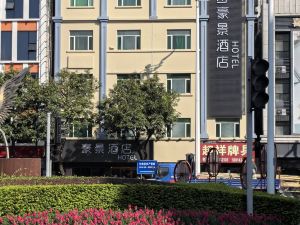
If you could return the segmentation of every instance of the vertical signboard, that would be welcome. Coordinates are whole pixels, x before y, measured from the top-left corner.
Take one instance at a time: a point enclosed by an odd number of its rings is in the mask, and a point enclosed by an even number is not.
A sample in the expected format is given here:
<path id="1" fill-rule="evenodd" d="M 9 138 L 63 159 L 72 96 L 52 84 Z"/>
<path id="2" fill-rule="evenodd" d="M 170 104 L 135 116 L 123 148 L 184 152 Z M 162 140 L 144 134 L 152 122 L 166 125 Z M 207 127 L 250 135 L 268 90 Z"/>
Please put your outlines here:
<path id="1" fill-rule="evenodd" d="M 298 97 L 300 94 L 300 65 L 297 61 L 299 60 L 300 56 L 300 32 L 298 31 L 294 31 L 293 34 L 294 43 L 293 44 L 294 55 L 293 60 L 294 58 L 293 66 L 294 64 L 294 69 L 293 74 L 294 72 L 293 81 L 293 129 L 293 133 L 298 134 L 300 134 L 300 98 Z"/>
<path id="2" fill-rule="evenodd" d="M 242 26 L 243 22 L 242 11 L 242 5 L 244 1 L 228 0 L 209 0 L 208 5 L 209 20 L 208 23 L 208 43 L 207 62 L 208 71 L 207 75 L 208 87 L 208 117 L 241 117 L 242 113 L 242 76 L 241 72 L 242 56 Z"/>

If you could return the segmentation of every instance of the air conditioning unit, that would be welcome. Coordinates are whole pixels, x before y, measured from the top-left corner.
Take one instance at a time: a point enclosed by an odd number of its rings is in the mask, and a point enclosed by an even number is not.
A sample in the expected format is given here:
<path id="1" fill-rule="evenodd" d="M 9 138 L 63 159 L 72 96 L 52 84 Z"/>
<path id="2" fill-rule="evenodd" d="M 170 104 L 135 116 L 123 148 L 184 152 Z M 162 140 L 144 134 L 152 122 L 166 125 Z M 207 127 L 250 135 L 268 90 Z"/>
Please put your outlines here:
<path id="1" fill-rule="evenodd" d="M 286 116 L 287 115 L 287 111 L 286 108 L 281 108 L 283 109 L 277 109 L 276 111 L 276 115 Z"/>
<path id="2" fill-rule="evenodd" d="M 14 0 L 7 0 L 6 3 L 6 8 L 4 9 L 9 10 L 13 10 L 15 6 L 15 4 Z"/>
<path id="3" fill-rule="evenodd" d="M 36 51 L 36 43 L 29 43 L 28 47 L 28 51 Z"/>
<path id="4" fill-rule="evenodd" d="M 276 72 L 279 73 L 286 74 L 287 70 L 286 72 L 286 66 L 276 66 Z"/>

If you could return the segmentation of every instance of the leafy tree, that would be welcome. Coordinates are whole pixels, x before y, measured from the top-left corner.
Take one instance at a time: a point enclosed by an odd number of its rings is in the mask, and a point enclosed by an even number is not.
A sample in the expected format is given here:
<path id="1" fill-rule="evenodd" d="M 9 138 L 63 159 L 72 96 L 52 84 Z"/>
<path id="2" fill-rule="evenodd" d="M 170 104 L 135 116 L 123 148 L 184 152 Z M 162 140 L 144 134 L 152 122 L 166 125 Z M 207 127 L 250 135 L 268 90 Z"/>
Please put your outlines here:
<path id="1" fill-rule="evenodd" d="M 51 112 L 53 116 L 60 114 L 61 117 L 66 119 L 66 124 L 73 123 L 93 123 L 95 116 L 93 100 L 95 92 L 97 88 L 97 84 L 93 78 L 88 73 L 84 74 L 77 74 L 63 69 L 60 74 L 60 78 L 57 82 L 51 79 L 48 83 L 40 84 L 39 81 L 28 76 L 25 78 L 24 83 L 18 90 L 18 95 L 15 100 L 15 106 L 10 115 L 10 119 L 6 121 L 3 127 L 8 137 L 12 140 L 16 140 L 20 142 L 37 142 L 46 138 L 46 117 L 47 112 Z M 2 84 L 14 74 L 13 70 L 11 73 L 0 75 L 0 84 Z"/>
<path id="2" fill-rule="evenodd" d="M 109 93 L 108 97 L 100 104 L 100 119 L 101 127 L 107 134 L 116 133 L 121 133 L 133 136 L 140 158 L 144 160 L 147 156 L 145 147 L 151 138 L 158 140 L 166 135 L 166 128 L 171 126 L 172 123 L 177 119 L 178 115 L 175 109 L 178 102 L 178 94 L 166 91 L 165 86 L 161 83 L 156 75 L 154 77 L 146 80 L 137 80 L 131 79 L 119 81 Z"/>

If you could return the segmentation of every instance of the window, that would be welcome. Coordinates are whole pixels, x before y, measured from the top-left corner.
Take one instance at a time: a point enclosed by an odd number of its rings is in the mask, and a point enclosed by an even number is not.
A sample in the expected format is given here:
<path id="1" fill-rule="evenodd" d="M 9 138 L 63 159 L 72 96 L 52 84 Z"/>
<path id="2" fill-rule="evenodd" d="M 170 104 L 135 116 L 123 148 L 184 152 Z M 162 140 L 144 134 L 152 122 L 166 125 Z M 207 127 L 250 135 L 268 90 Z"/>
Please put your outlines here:
<path id="1" fill-rule="evenodd" d="M 191 0 L 167 0 L 167 5 L 191 5 Z"/>
<path id="2" fill-rule="evenodd" d="M 120 80 L 124 80 L 131 79 L 140 80 L 141 78 L 140 74 L 118 74 L 117 77 L 118 82 Z"/>
<path id="3" fill-rule="evenodd" d="M 177 121 L 172 125 L 171 129 L 168 129 L 167 134 L 168 137 L 177 138 L 182 138 L 191 137 L 191 123 L 189 118 L 179 118 L 181 119 L 177 119 Z"/>
<path id="4" fill-rule="evenodd" d="M 219 120 L 221 121 L 217 121 L 216 126 L 216 137 L 223 138 L 230 138 L 239 137 L 240 135 L 240 125 L 238 120 Z"/>
<path id="5" fill-rule="evenodd" d="M 118 46 L 118 50 L 135 50 L 140 49 L 140 35 L 141 37 L 140 31 L 119 31 L 117 32 Z"/>
<path id="6" fill-rule="evenodd" d="M 17 54 L 18 52 L 17 59 L 20 60 L 36 60 L 36 55 L 37 37 L 37 32 L 27 31 L 19 31 L 18 34 L 18 39 L 17 44 L 18 42 L 18 47 Z"/>
<path id="7" fill-rule="evenodd" d="M 141 4 L 141 0 L 118 0 L 118 6 L 140 6 Z"/>
<path id="8" fill-rule="evenodd" d="M 12 32 L 10 31 L 2 31 L 1 34 L 1 60 L 11 60 L 12 58 Z"/>
<path id="9" fill-rule="evenodd" d="M 276 75 L 275 84 L 275 106 L 276 110 L 275 125 L 276 126 L 275 131 L 275 135 L 288 135 L 292 132 L 291 128 L 292 122 L 291 117 L 295 120 L 299 116 L 292 116 L 291 111 L 291 105 L 297 105 L 297 102 L 291 102 L 291 67 L 291 50 L 290 46 L 291 44 L 290 40 L 291 40 L 290 32 L 276 32 L 275 37 L 276 42 L 275 45 L 275 50 L 276 70 L 275 77 Z M 297 78 L 297 74 L 295 72 L 295 78 Z M 294 55 L 296 51 L 294 48 Z M 297 68 L 297 65 L 294 67 Z"/>
<path id="10" fill-rule="evenodd" d="M 92 137 L 92 127 L 91 125 L 83 124 L 75 124 L 71 123 L 69 127 L 69 130 L 68 137 Z"/>
<path id="11" fill-rule="evenodd" d="M 189 74 L 172 74 L 167 76 L 167 90 L 170 91 L 174 91 L 178 93 L 191 93 L 191 79 Z"/>
<path id="12" fill-rule="evenodd" d="M 86 7 L 84 6 L 88 7 L 93 6 L 93 0 L 71 0 L 70 6 L 71 5 L 73 7 Z"/>
<path id="13" fill-rule="evenodd" d="M 6 6 L 5 4 L 6 13 L 6 17 L 7 19 L 14 18 L 23 18 L 23 0 L 6 0 Z"/>
<path id="14" fill-rule="evenodd" d="M 30 4 L 29 7 L 29 18 L 39 18 L 39 13 L 40 5 L 39 7 L 40 0 L 30 0 L 29 3 Z"/>
<path id="15" fill-rule="evenodd" d="M 70 50 L 93 50 L 93 31 L 70 31 Z"/>
<path id="16" fill-rule="evenodd" d="M 168 30 L 167 33 L 167 40 L 168 49 L 190 49 L 191 47 L 191 31 L 189 30 Z"/>

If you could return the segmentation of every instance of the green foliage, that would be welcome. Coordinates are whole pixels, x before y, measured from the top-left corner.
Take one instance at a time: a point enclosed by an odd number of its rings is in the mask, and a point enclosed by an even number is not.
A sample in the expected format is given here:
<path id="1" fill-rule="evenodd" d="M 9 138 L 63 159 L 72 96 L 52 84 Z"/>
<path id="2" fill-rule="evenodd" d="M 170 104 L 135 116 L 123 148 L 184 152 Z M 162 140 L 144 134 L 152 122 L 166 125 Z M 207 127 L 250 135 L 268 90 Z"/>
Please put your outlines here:
<path id="1" fill-rule="evenodd" d="M 27 212 L 40 211 L 46 210 L 51 208 L 65 212 L 75 208 L 81 210 L 89 208 L 120 209 L 126 209 L 128 204 L 156 209 L 168 209 L 175 208 L 179 210 L 186 209 L 215 210 L 219 212 L 236 211 L 246 211 L 246 196 L 244 191 L 232 188 L 219 184 L 170 185 L 122 185 L 100 184 L 98 185 L 67 185 L 45 186 L 13 186 L 0 188 L 0 216 L 7 214 L 22 214 Z M 260 214 L 260 213 L 280 216 L 285 220 L 286 224 L 299 224 L 300 220 L 299 214 L 300 210 L 300 202 L 296 200 L 284 198 L 277 196 L 272 196 L 265 193 L 255 193 L 254 198 L 254 212 Z"/>
<path id="2" fill-rule="evenodd" d="M 159 139 L 166 136 L 166 127 L 170 127 L 173 122 L 177 119 L 178 115 L 175 109 L 178 101 L 178 94 L 172 92 L 168 92 L 162 83 L 160 83 L 158 77 L 155 76 L 146 80 L 142 80 L 128 79 L 119 81 L 110 92 L 108 97 L 100 105 L 100 120 L 102 123 L 102 128 L 108 133 L 123 133 L 132 135 L 138 144 L 140 140 L 146 140 L 143 145 L 139 147 L 138 151 L 143 150 L 150 138 Z"/>
<path id="3" fill-rule="evenodd" d="M 44 84 L 40 84 L 39 80 L 31 78 L 29 75 L 25 78 L 23 84 L 18 91 L 18 95 L 15 100 L 15 106 L 10 115 L 10 117 L 2 127 L 9 139 L 25 142 L 37 142 L 46 138 L 46 128 L 47 112 L 51 112 L 53 117 L 58 114 L 67 119 L 66 123 L 93 123 L 95 115 L 93 111 L 94 107 L 92 102 L 93 96 L 97 88 L 96 82 L 91 78 L 89 74 L 76 74 L 63 70 L 60 74 L 60 79 L 57 81 L 51 80 Z M 0 76 L 0 84 L 3 84 L 5 80 L 9 79 L 15 72 L 13 72 Z"/>

